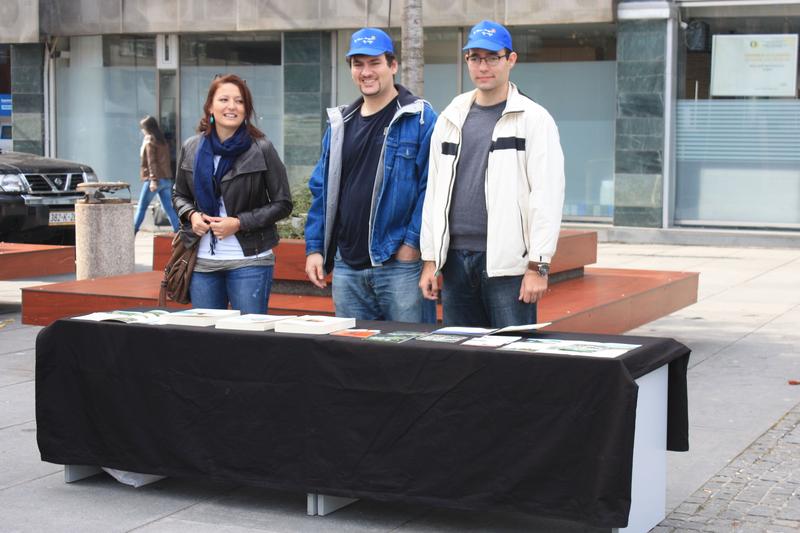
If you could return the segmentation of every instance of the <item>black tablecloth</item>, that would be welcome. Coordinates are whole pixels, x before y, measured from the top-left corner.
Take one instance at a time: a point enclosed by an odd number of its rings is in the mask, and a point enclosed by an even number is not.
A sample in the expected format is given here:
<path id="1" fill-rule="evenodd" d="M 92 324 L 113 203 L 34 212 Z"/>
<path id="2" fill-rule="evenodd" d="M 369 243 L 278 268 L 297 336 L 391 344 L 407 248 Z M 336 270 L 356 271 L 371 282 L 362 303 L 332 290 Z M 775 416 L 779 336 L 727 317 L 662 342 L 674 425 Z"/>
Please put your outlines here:
<path id="1" fill-rule="evenodd" d="M 36 347 L 36 395 L 37 437 L 42 460 L 62 464 L 88 464 L 177 477 L 198 477 L 291 490 L 472 509 L 512 510 L 578 520 L 597 526 L 625 527 L 630 506 L 632 455 L 637 395 L 636 378 L 669 363 L 668 449 L 688 450 L 686 377 L 689 349 L 672 339 L 545 333 L 538 337 L 575 338 L 643 345 L 618 359 L 544 355 L 417 341 L 393 344 L 340 337 L 60 320 L 40 332 Z M 359 327 L 376 327 L 384 331 L 426 328 L 422 325 L 359 322 Z"/>

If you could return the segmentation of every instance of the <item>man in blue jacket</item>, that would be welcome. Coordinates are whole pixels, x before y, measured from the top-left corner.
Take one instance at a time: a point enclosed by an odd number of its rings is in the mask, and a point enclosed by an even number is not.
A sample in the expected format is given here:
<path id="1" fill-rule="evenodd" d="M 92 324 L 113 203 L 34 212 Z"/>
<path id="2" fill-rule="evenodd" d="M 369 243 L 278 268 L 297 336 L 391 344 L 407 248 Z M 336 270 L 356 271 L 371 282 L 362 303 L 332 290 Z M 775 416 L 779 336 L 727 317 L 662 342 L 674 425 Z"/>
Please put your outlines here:
<path id="1" fill-rule="evenodd" d="M 422 265 L 420 258 L 420 226 L 426 187 L 430 138 L 437 116 L 428 103 L 412 94 L 404 86 L 393 84 L 398 67 L 391 38 L 379 29 L 365 28 L 353 33 L 347 55 L 352 79 L 363 96 L 350 105 L 328 109 L 329 125 L 322 142 L 322 153 L 309 181 L 312 200 L 305 229 L 306 251 L 306 275 L 315 286 L 325 288 L 325 273 L 333 271 L 333 298 L 337 315 L 367 320 L 388 320 L 410 322 L 435 322 L 435 303 L 423 300 L 417 287 Z"/>

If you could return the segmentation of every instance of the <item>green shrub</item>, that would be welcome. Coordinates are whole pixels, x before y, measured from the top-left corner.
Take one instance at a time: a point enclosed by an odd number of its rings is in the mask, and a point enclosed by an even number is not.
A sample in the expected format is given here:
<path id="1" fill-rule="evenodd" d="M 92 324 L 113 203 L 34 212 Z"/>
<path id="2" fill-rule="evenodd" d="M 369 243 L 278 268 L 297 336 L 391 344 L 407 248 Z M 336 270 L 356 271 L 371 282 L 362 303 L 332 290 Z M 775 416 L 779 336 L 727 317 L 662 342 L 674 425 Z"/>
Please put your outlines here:
<path id="1" fill-rule="evenodd" d="M 293 211 L 291 216 L 277 223 L 279 234 L 281 238 L 304 239 L 304 229 L 308 211 L 311 204 L 311 194 L 306 181 L 292 189 Z"/>

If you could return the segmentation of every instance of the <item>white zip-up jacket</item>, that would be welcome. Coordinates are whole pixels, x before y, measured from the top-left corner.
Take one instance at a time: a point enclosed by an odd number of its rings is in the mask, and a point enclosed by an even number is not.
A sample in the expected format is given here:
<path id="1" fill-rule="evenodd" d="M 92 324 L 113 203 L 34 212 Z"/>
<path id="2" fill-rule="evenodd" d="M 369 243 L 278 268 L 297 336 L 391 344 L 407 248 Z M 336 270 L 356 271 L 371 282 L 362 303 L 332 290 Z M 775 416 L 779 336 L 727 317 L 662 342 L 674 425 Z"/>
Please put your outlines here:
<path id="1" fill-rule="evenodd" d="M 487 215 L 486 269 L 489 277 L 525 274 L 529 261 L 549 263 L 556 250 L 564 201 L 564 159 L 555 122 L 546 110 L 518 91 L 516 85 L 510 82 L 506 105 L 494 128 L 484 183 Z M 440 272 L 446 261 L 450 238 L 449 229 L 449 213 L 454 180 L 461 147 L 461 129 L 478 92 L 474 90 L 457 96 L 438 118 L 431 139 L 427 189 L 424 203 L 421 230 L 421 252 L 423 260 L 436 262 L 436 273 Z"/>

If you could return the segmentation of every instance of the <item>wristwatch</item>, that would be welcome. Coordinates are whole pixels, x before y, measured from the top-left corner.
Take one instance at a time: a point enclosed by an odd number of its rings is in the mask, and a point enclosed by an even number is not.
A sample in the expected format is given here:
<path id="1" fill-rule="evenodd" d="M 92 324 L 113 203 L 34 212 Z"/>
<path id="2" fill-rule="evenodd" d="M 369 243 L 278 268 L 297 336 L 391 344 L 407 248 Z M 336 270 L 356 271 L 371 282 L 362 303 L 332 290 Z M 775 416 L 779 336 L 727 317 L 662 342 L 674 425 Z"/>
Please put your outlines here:
<path id="1" fill-rule="evenodd" d="M 537 272 L 539 276 L 544 277 L 548 277 L 550 270 L 550 263 L 538 263 L 532 262 L 528 266 L 529 270 Z"/>

